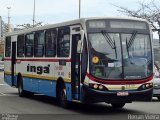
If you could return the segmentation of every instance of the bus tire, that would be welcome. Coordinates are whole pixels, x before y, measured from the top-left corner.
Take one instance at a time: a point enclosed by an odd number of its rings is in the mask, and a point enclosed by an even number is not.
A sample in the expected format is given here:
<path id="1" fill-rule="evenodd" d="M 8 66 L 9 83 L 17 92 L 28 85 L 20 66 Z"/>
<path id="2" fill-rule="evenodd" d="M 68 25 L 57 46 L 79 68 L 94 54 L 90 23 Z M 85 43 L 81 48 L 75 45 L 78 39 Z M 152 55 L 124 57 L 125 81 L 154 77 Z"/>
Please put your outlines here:
<path id="1" fill-rule="evenodd" d="M 30 97 L 34 95 L 34 93 L 27 91 L 26 92 L 23 88 L 23 81 L 22 76 L 19 76 L 18 79 L 18 93 L 20 97 L 27 97 L 25 96 Z"/>
<path id="2" fill-rule="evenodd" d="M 160 97 L 157 97 L 159 101 L 160 101 Z"/>
<path id="3" fill-rule="evenodd" d="M 18 93 L 20 97 L 24 97 L 25 91 L 23 89 L 23 81 L 21 76 L 19 76 L 18 79 Z"/>
<path id="4" fill-rule="evenodd" d="M 66 90 L 65 87 L 61 87 L 59 90 L 59 102 L 61 107 L 65 108 L 69 108 L 69 102 L 67 100 Z"/>
<path id="5" fill-rule="evenodd" d="M 111 103 L 112 107 L 116 109 L 120 109 L 124 107 L 125 105 L 125 103 Z"/>

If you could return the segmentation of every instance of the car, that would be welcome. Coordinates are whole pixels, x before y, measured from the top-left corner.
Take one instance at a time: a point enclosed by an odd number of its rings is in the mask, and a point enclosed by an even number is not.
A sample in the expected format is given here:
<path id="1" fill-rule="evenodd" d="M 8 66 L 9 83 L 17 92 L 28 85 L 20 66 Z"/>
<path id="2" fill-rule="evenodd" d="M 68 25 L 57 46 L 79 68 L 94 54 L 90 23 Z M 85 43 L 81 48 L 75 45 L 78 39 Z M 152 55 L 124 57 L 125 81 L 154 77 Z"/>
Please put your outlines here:
<path id="1" fill-rule="evenodd" d="M 4 71 L 4 61 L 0 61 L 0 71 Z"/>
<path id="2" fill-rule="evenodd" d="M 153 96 L 153 97 L 157 97 L 160 102 L 160 72 L 159 71 L 160 69 L 155 63 L 154 67 L 155 71 L 154 80 L 153 79 L 154 83 Z"/>

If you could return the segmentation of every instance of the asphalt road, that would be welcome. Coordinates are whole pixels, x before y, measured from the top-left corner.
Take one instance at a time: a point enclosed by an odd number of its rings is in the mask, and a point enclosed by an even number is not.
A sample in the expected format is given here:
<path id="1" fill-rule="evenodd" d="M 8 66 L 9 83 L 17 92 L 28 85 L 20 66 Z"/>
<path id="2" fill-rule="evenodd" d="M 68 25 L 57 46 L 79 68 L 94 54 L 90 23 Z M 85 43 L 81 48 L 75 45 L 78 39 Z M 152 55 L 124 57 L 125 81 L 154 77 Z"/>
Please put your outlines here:
<path id="1" fill-rule="evenodd" d="M 141 120 L 149 120 L 149 116 L 151 120 L 160 120 L 160 103 L 155 97 L 152 102 L 135 102 L 128 104 L 127 103 L 123 109 L 121 109 L 117 110 L 113 109 L 110 105 L 103 103 L 89 105 L 77 104 L 76 103 L 72 104 L 72 105 L 71 109 L 66 109 L 59 107 L 54 98 L 49 97 L 41 95 L 35 95 L 34 97 L 30 98 L 23 98 L 18 96 L 17 88 L 13 88 L 9 86 L 4 83 L 3 73 L 1 71 L 0 73 L 0 120 L 53 120 L 76 120 L 128 120 L 132 120 L 136 119 Z"/>

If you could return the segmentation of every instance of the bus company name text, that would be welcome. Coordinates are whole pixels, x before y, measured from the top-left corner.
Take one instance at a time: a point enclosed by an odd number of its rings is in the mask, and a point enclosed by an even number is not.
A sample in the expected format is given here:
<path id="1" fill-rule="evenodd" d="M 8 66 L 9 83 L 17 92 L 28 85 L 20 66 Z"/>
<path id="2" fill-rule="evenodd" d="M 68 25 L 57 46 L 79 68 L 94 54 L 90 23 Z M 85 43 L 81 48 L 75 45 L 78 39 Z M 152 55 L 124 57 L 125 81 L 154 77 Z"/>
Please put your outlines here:
<path id="1" fill-rule="evenodd" d="M 35 66 L 28 64 L 27 67 L 27 72 L 33 72 L 39 74 L 47 73 L 48 75 L 50 72 L 50 65 L 49 64 L 46 66 Z"/>

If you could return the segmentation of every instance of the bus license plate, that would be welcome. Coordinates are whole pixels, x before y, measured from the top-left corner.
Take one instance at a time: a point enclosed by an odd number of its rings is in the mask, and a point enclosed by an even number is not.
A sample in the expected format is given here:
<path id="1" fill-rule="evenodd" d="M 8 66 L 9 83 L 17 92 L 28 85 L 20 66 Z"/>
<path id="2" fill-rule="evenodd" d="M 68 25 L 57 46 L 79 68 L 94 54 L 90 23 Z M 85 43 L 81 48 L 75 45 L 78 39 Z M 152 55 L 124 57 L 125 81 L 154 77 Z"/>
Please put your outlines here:
<path id="1" fill-rule="evenodd" d="M 127 92 L 117 92 L 117 96 L 128 96 L 130 94 Z"/>

